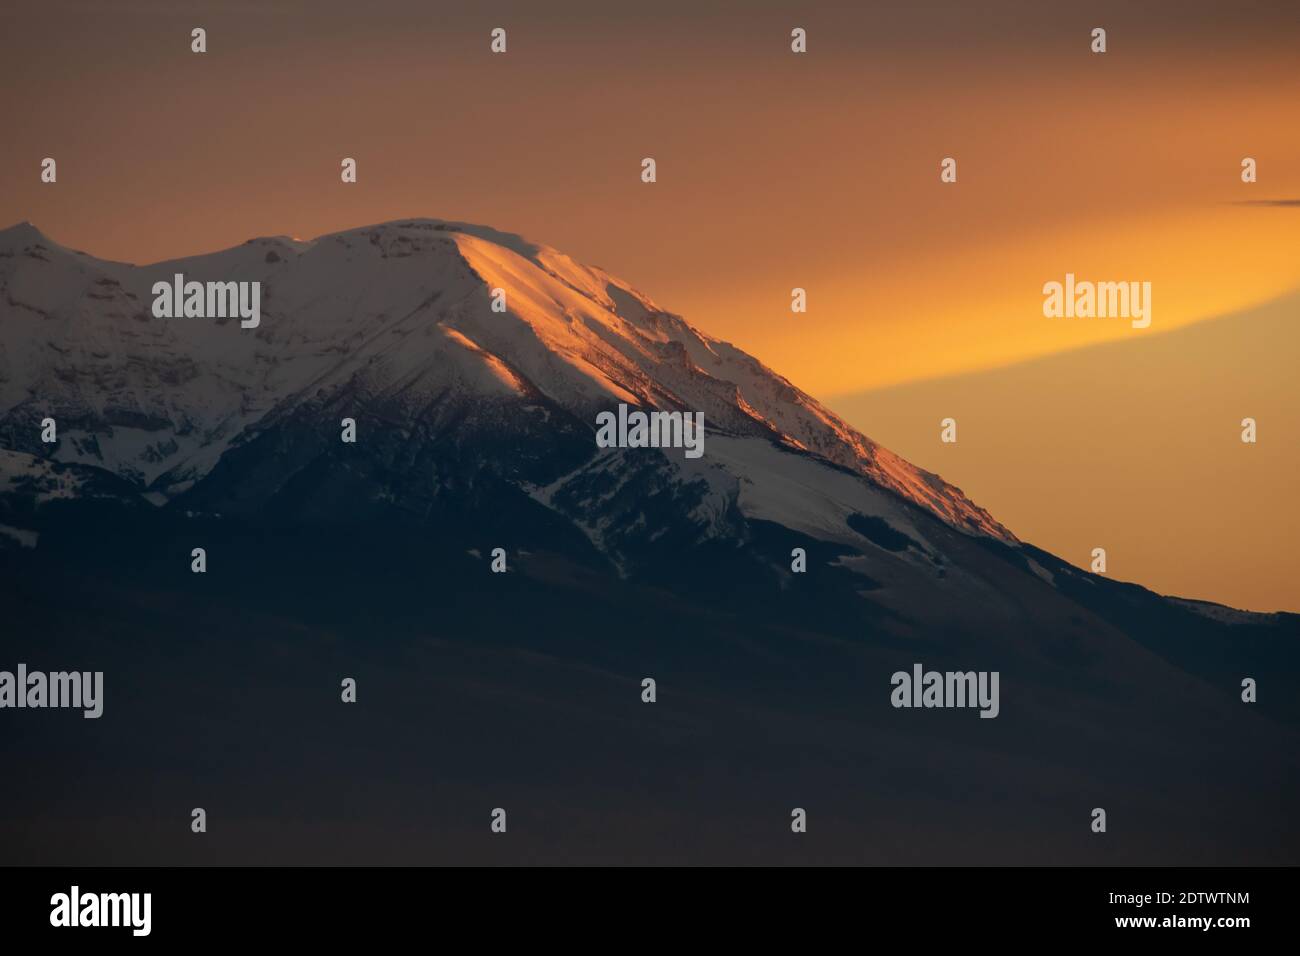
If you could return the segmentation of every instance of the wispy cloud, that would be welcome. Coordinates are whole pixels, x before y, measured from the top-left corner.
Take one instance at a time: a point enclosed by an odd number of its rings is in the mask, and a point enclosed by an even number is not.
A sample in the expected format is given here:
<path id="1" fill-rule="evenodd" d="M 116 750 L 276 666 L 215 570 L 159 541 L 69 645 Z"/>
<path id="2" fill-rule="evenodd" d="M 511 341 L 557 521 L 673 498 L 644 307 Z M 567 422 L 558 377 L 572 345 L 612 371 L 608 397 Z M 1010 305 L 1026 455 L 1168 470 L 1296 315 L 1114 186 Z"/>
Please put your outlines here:
<path id="1" fill-rule="evenodd" d="M 1262 200 L 1244 200 L 1232 202 L 1235 205 L 1273 207 L 1300 207 L 1300 199 L 1264 199 Z"/>

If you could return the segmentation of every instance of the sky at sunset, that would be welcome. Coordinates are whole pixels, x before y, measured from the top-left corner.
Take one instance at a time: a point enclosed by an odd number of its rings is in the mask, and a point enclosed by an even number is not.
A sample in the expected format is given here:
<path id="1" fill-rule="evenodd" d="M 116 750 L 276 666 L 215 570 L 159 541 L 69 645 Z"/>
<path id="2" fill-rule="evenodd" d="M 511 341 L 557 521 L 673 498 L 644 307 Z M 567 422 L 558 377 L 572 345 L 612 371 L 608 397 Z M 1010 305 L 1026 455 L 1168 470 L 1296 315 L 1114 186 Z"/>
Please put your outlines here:
<path id="1" fill-rule="evenodd" d="M 0 7 L 1 227 L 28 219 L 59 243 L 107 258 L 143 263 L 219 249 L 265 234 L 313 235 L 416 215 L 480 222 L 542 242 L 618 275 L 709 334 L 741 346 L 889 447 L 956 482 L 1021 537 L 1084 566 L 1094 537 L 1113 543 L 1114 575 L 1172 592 L 1267 610 L 1300 610 L 1291 548 L 1300 530 L 1292 487 L 1299 463 L 1294 372 L 1300 253 L 1300 3 L 1012 3 L 820 4 L 814 14 L 793 3 L 501 3 L 448 11 L 431 2 L 52 2 Z M 1042 286 L 1070 272 L 1082 279 L 1151 282 L 1152 327 L 1134 330 L 1125 319 L 1045 319 Z M 939 448 L 938 419 L 951 414 L 963 427 L 955 449 Z M 1238 421 L 1261 416 L 1260 445 L 1241 445 Z M 489 53 L 489 30 L 507 28 L 508 54 Z M 190 53 L 192 27 L 208 29 L 208 54 Z M 808 54 L 790 53 L 792 27 L 808 29 Z M 341 158 L 357 158 L 358 183 L 339 182 Z M 1108 29 L 1108 53 L 1090 53 L 1090 30 Z M 807 289 L 808 313 L 790 313 L 791 288 Z M 39 164 L 57 158 L 58 184 L 41 184 Z M 957 159 L 958 182 L 939 182 L 942 158 Z M 640 182 L 641 158 L 656 158 L 658 182 Z M 1241 182 L 1242 157 L 1258 161 L 1258 183 Z"/>

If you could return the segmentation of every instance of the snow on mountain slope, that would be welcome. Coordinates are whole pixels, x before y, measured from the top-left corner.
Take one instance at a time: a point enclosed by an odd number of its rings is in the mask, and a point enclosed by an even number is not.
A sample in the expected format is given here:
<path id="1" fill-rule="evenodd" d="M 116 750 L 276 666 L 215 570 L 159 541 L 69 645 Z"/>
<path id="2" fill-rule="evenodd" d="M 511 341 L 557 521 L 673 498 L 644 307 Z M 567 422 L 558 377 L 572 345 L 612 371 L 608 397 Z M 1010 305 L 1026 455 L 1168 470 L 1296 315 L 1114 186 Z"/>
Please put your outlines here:
<path id="1" fill-rule="evenodd" d="M 840 527 L 844 514 L 862 511 L 859 476 L 883 491 L 876 512 L 900 496 L 961 530 L 1015 542 L 1014 536 L 954 487 L 876 445 L 783 378 L 734 346 L 705 335 L 617 278 L 517 236 L 470 224 L 418 219 L 348 230 L 304 242 L 280 237 L 257 239 L 222 252 L 142 266 L 103 261 L 59 246 L 25 223 L 0 232 L 0 445 L 35 455 L 48 454 L 39 440 L 39 420 L 50 415 L 60 423 L 56 460 L 104 467 L 161 500 L 185 491 L 208 475 L 231 447 L 329 394 L 377 412 L 399 427 L 417 424 L 437 405 L 453 399 L 470 410 L 501 402 L 513 410 L 494 426 L 508 431 L 562 412 L 594 429 L 595 414 L 624 402 L 647 408 L 703 412 L 708 433 L 704 466 L 667 454 L 686 481 L 701 481 L 713 490 L 699 508 L 720 515 L 730 494 L 744 511 L 799 527 Z M 188 280 L 261 282 L 261 326 L 242 330 L 237 319 L 154 318 L 152 285 L 180 273 Z M 793 459 L 773 452 L 774 443 L 803 460 L 798 481 L 773 476 Z M 506 312 L 492 311 L 492 289 L 505 292 Z M 906 518 L 895 506 L 894 525 Z"/>

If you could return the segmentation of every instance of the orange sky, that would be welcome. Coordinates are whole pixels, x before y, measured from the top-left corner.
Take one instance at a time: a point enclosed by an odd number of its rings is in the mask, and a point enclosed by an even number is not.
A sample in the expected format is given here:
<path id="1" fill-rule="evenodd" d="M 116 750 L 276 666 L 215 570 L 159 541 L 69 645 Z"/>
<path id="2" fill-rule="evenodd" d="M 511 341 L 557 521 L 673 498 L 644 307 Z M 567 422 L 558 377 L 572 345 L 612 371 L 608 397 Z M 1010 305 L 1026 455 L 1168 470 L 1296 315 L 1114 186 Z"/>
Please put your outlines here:
<path id="1" fill-rule="evenodd" d="M 594 2 L 463 4 L 147 0 L 119 3 L 18 1 L 0 7 L 0 104 L 7 131 L 0 149 L 0 226 L 27 218 L 59 242 L 102 256 L 141 262 L 213 250 L 265 234 L 311 235 L 389 219 L 421 215 L 475 221 L 521 233 L 616 273 L 709 333 L 737 343 L 833 406 L 842 395 L 1010 364 L 1108 339 L 1130 341 L 1269 300 L 1300 285 L 1300 208 L 1241 205 L 1240 201 L 1300 198 L 1300 4 L 1259 2 L 1243 12 L 1209 2 L 1086 5 L 929 3 L 882 11 L 851 4 L 657 2 L 644 9 Z M 1069 271 L 1083 278 L 1153 282 L 1153 328 L 1139 332 L 1121 321 L 1043 319 L 1041 286 Z M 359 183 L 343 186 L 337 173 L 342 156 L 358 159 Z M 789 53 L 789 28 L 808 29 L 809 54 Z M 1089 53 L 1091 27 L 1107 27 L 1109 53 Z M 808 289 L 809 314 L 790 314 L 790 289 Z M 42 157 L 58 159 L 59 183 L 38 182 Z M 208 29 L 209 53 L 189 52 L 191 27 Z M 488 32 L 505 26 L 509 53 L 491 55 Z M 958 183 L 939 183 L 941 157 L 958 159 Z M 1259 183 L 1240 183 L 1241 157 L 1258 159 Z M 659 182 L 639 182 L 641 157 L 656 157 Z M 1017 502 L 993 511 L 1017 532 Z M 999 466 L 990 462 L 978 481 L 997 488 Z M 869 417 L 853 423 L 882 440 Z"/>
<path id="2" fill-rule="evenodd" d="M 520 10 L 434 16 L 430 4 L 228 4 L 64 4 L 5 7 L 3 98 L 7 123 L 0 221 L 30 219 L 56 239 L 98 255 L 140 261 L 213 250 L 268 233 L 312 234 L 417 214 L 480 221 L 527 235 L 614 271 L 703 327 L 752 351 L 813 392 L 832 394 L 1014 360 L 1124 332 L 1118 324 L 1046 323 L 1039 312 L 1042 283 L 1068 272 L 1155 282 L 1157 329 L 1264 300 L 1300 282 L 1293 212 L 1226 205 L 1236 200 L 1300 197 L 1300 75 L 1294 46 L 1300 27 L 1284 19 L 1271 40 L 1235 36 L 1232 23 L 1135 21 L 1120 8 L 1083 18 L 1035 19 L 1015 4 L 969 24 L 951 14 L 947 32 L 922 19 L 890 23 L 848 11 L 804 16 L 811 52 L 802 58 L 787 52 L 788 15 L 766 6 L 747 19 L 674 10 L 642 23 L 573 8 L 572 22 Z M 1109 25 L 1110 53 L 1088 52 L 1088 25 L 1101 16 Z M 508 54 L 490 55 L 487 32 L 499 22 L 511 32 Z M 38 183 L 38 161 L 49 154 L 61 163 L 57 187 Z M 190 54 L 188 30 L 201 23 L 209 30 L 210 53 Z M 796 319 L 787 307 L 792 286 L 808 289 L 810 312 Z M 337 177 L 343 155 L 359 159 L 359 183 L 345 188 Z M 1259 160 L 1260 182 L 1246 187 L 1237 175 L 1242 155 Z M 958 159 L 958 183 L 938 182 L 941 157 Z M 654 155 L 660 182 L 640 183 L 639 160 Z M 1262 34 L 1259 11 L 1243 23 Z"/>
<path id="3" fill-rule="evenodd" d="M 1110 576 L 1143 584 L 1164 593 L 1210 600 L 1250 609 L 1300 611 L 1293 547 L 1300 536 L 1295 477 L 1300 473 L 1300 388 L 1296 387 L 1295 364 L 1300 351 L 1300 293 L 1243 312 L 1135 340 L 1116 341 L 994 370 L 901 385 L 837 398 L 833 407 L 852 421 L 871 424 L 872 436 L 915 463 L 942 474 L 1007 523 L 1022 538 L 1087 568 L 1093 547 L 1106 548 Z M 948 416 L 957 420 L 958 442 L 941 443 L 939 422 Z M 1240 421 L 1249 416 L 1258 422 L 1258 443 L 1242 444 Z"/>

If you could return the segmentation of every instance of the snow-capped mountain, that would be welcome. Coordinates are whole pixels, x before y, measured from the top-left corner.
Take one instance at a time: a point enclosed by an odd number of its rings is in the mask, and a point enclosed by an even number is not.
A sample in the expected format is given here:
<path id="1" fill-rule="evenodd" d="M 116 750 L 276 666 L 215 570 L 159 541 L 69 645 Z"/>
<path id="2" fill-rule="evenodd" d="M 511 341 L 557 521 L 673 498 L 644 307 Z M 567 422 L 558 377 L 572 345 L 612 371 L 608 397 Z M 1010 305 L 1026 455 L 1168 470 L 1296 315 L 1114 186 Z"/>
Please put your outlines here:
<path id="1" fill-rule="evenodd" d="M 26 223 L 0 232 L 0 285 L 5 306 L 0 331 L 0 431 L 8 447 L 43 456 L 38 423 L 48 415 L 60 424 L 55 460 L 95 465 L 128 479 L 159 502 L 173 498 L 206 476 L 230 447 L 315 401 L 352 417 L 377 416 L 395 427 L 410 428 L 453 407 L 503 434 L 557 426 L 576 433 L 594 429 L 595 414 L 622 402 L 648 409 L 701 411 L 709 432 L 710 465 L 697 470 L 718 497 L 733 494 L 751 458 L 768 456 L 771 443 L 861 475 L 873 486 L 927 509 L 955 527 L 1012 542 L 1011 534 L 955 488 L 873 443 L 802 391 L 739 349 L 705 335 L 619 279 L 514 235 L 460 223 L 412 219 L 337 233 L 306 242 L 270 237 L 217 253 L 139 267 L 100 260 L 63 248 Z M 264 317 L 256 330 L 241 330 L 235 320 L 153 318 L 151 287 L 181 272 L 187 281 L 261 281 Z M 577 468 L 600 467 L 593 441 Z M 791 500 L 788 505 L 815 522 L 815 506 Z M 505 313 L 492 311 L 492 289 L 504 290 Z M 766 496 L 753 507 L 769 511 L 775 504 Z"/>

